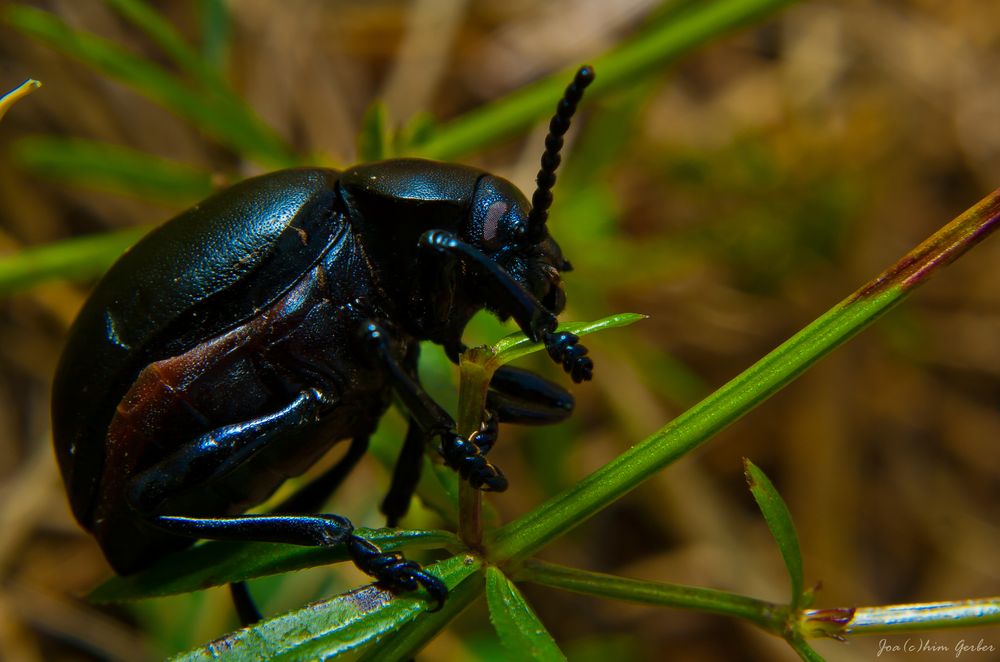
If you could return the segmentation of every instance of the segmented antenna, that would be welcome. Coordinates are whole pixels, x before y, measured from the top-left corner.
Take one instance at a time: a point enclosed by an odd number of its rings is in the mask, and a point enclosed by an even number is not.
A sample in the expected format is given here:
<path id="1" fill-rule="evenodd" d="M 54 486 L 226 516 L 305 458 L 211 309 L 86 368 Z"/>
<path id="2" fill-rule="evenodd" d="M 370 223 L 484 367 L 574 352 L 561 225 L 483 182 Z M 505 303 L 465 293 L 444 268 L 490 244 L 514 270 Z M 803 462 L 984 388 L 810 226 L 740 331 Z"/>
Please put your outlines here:
<path id="1" fill-rule="evenodd" d="M 595 74 L 591 66 L 583 66 L 577 72 L 572 82 L 566 89 L 550 122 L 549 131 L 545 139 L 545 150 L 541 158 L 541 166 L 536 179 L 537 187 L 532 197 L 532 207 L 528 217 L 527 240 L 535 244 L 544 238 L 548 211 L 553 201 L 552 189 L 556 181 L 555 173 L 561 161 L 560 152 L 563 145 L 563 137 L 569 128 L 571 119 L 574 114 L 586 88 L 594 79 Z"/>

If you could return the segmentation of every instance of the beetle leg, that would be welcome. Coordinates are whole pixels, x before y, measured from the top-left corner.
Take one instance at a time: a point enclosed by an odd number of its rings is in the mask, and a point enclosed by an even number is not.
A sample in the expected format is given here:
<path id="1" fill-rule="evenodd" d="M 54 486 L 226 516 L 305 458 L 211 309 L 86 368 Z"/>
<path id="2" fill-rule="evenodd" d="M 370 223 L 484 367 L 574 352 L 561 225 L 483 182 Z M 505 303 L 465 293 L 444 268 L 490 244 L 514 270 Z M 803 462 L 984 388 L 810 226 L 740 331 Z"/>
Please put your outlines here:
<path id="1" fill-rule="evenodd" d="M 291 404 L 275 413 L 246 422 L 223 427 L 196 438 L 171 456 L 135 476 L 127 492 L 127 501 L 134 511 L 151 526 L 174 535 L 199 539 L 275 542 L 308 546 L 328 546 L 345 543 L 356 566 L 392 591 L 412 590 L 421 584 L 440 604 L 448 590 L 441 582 L 395 552 L 383 553 L 374 545 L 354 534 L 354 528 L 350 521 L 338 515 L 250 515 L 214 518 L 187 517 L 159 514 L 173 495 L 225 471 L 262 447 L 275 435 L 312 422 L 328 402 L 326 396 L 316 389 L 306 389 Z M 351 443 L 355 451 L 367 441 L 366 436 Z"/>
<path id="2" fill-rule="evenodd" d="M 523 332 L 535 342 L 543 342 L 551 358 L 563 367 L 576 383 L 592 379 L 593 361 L 587 355 L 587 349 L 579 341 L 576 335 L 566 332 L 555 333 L 557 318 L 541 304 L 536 297 L 527 291 L 503 268 L 475 247 L 460 240 L 451 233 L 441 230 L 429 230 L 422 235 L 418 243 L 421 248 L 434 250 L 462 261 L 477 272 L 488 288 L 491 307 L 513 317 Z"/>
<path id="3" fill-rule="evenodd" d="M 246 581 L 234 582 L 229 584 L 231 597 L 237 612 L 241 625 L 245 627 L 259 622 L 263 617 L 249 592 Z"/>
<path id="4" fill-rule="evenodd" d="M 322 507 L 347 476 L 367 450 L 369 439 L 368 434 L 353 438 L 346 454 L 336 465 L 296 492 L 276 507 L 272 512 L 281 513 L 302 513 L 315 512 Z M 244 628 L 262 620 L 262 615 L 255 604 L 245 581 L 229 583 L 230 593 L 240 621 Z"/>
<path id="5" fill-rule="evenodd" d="M 467 440 L 456 434 L 454 419 L 430 397 L 417 381 L 406 372 L 390 349 L 385 331 L 374 322 L 366 321 L 360 329 L 360 337 L 387 371 L 394 392 L 413 422 L 420 427 L 427 437 L 438 437 L 442 440 L 439 452 L 447 465 L 456 471 L 475 488 L 487 491 L 504 491 L 508 482 L 500 470 L 486 460 L 474 440 Z"/>
<path id="6" fill-rule="evenodd" d="M 423 454 L 423 450 L 428 440 L 428 435 L 411 419 L 408 429 L 400 454 L 395 465 L 389 489 L 381 505 L 381 510 L 387 519 L 387 526 L 396 527 L 399 521 L 406 513 L 420 477 Z"/>
<path id="7" fill-rule="evenodd" d="M 354 533 L 354 526 L 347 518 L 337 515 L 250 515 L 222 518 L 195 518 L 159 515 L 148 519 L 151 525 L 175 535 L 203 539 L 268 542 L 307 546 L 328 547 L 344 543 L 351 558 L 359 569 L 393 592 L 412 591 L 421 585 L 438 602 L 434 610 L 440 608 L 447 596 L 447 587 L 437 578 L 423 570 L 417 563 L 406 560 L 399 552 L 382 552 L 376 545 Z"/>

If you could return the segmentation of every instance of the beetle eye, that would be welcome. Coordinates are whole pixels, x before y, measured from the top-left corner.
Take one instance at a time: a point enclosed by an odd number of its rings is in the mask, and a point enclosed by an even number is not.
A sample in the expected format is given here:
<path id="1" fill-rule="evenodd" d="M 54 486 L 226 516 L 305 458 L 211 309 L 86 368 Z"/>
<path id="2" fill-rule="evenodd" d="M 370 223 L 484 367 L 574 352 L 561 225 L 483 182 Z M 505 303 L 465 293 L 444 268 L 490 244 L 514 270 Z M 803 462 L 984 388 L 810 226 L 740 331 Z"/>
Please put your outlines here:
<path id="1" fill-rule="evenodd" d="M 484 244 L 489 248 L 495 248 L 498 243 L 498 237 L 500 220 L 507 212 L 509 206 L 506 202 L 498 201 L 490 205 L 487 211 L 483 227 L 483 238 Z"/>

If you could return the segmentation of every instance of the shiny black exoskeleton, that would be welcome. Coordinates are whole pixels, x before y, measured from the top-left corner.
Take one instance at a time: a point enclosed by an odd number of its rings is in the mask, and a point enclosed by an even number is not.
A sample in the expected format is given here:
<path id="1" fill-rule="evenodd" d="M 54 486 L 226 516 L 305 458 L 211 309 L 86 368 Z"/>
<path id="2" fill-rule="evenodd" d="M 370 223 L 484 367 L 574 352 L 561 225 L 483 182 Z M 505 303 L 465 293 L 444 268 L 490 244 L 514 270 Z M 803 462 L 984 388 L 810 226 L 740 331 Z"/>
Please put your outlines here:
<path id="1" fill-rule="evenodd" d="M 404 592 L 421 585 L 441 604 L 448 591 L 439 580 L 397 554 L 388 554 L 353 533 L 352 523 L 337 515 L 313 515 L 358 460 L 393 395 L 411 422 L 383 509 L 391 526 L 405 513 L 417 481 L 423 449 L 433 440 L 445 462 L 477 489 L 500 491 L 508 485 L 502 473 L 484 457 L 495 440 L 497 421 L 552 423 L 568 416 L 574 401 L 564 389 L 527 371 L 503 367 L 493 378 L 483 428 L 469 440 L 457 436 L 453 419 L 421 389 L 416 369 L 420 340 L 440 342 L 454 361 L 464 348 L 460 337 L 468 320 L 482 308 L 513 319 L 530 338 L 544 342 L 550 354 L 578 382 L 591 378 L 592 363 L 573 334 L 553 332 L 565 299 L 559 273 L 570 268 L 545 226 L 563 135 L 593 71 L 584 66 L 568 88 L 551 123 L 532 205 L 510 182 L 471 167 L 413 159 L 390 160 L 339 171 L 317 168 L 285 170 L 247 180 L 215 195 L 151 232 L 109 269 L 84 306 L 70 332 L 54 383 L 53 422 L 56 452 L 75 516 L 95 536 L 116 572 L 139 571 L 166 553 L 205 538 L 327 545 L 345 543 L 357 566 L 391 589 Z M 269 515 L 240 514 L 268 498 L 286 478 L 301 474 L 340 439 L 352 439 L 344 459 Z M 248 601 L 241 599 L 244 620 L 255 618 Z"/>

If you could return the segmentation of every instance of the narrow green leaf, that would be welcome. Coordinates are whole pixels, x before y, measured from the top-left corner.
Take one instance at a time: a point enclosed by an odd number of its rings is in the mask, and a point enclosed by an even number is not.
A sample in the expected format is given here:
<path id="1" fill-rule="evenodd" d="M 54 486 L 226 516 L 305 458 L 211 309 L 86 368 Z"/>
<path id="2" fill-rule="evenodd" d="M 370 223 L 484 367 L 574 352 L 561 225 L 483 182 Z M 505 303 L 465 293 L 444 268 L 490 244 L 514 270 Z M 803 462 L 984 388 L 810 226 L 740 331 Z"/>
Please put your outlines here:
<path id="1" fill-rule="evenodd" d="M 789 574 L 791 585 L 791 609 L 796 612 L 801 605 L 803 597 L 803 566 L 798 538 L 791 516 L 787 506 L 766 474 L 748 459 L 743 459 L 745 476 L 751 491 L 779 548 Z"/>
<path id="2" fill-rule="evenodd" d="M 215 90 L 196 89 L 184 83 L 160 67 L 98 36 L 73 29 L 53 14 L 22 5 L 11 5 L 5 8 L 3 15 L 6 21 L 15 28 L 42 41 L 110 77 L 117 79 L 133 89 L 191 122 L 198 128 L 241 153 L 270 166 L 283 167 L 295 164 L 296 158 L 277 136 L 257 119 L 244 104 L 232 102 L 228 96 Z"/>
<path id="3" fill-rule="evenodd" d="M 310 547 L 270 543 L 246 543 L 211 541 L 163 558 L 145 571 L 126 577 L 113 577 L 94 590 L 89 597 L 92 602 L 101 603 L 117 602 L 184 593 L 252 578 L 276 574 L 348 560 L 347 552 L 343 544 L 332 547 Z M 384 551 L 421 548 L 457 548 L 461 546 L 454 534 L 443 531 L 415 531 L 392 529 L 358 529 L 357 534 L 376 544 Z"/>
<path id="4" fill-rule="evenodd" d="M 495 355 L 494 360 L 499 366 L 531 353 L 544 349 L 544 344 L 531 341 L 522 332 L 517 332 L 500 339 L 490 347 Z M 647 317 L 646 315 L 631 313 L 621 313 L 591 322 L 568 322 L 559 325 L 557 331 L 565 331 L 581 336 L 608 329 L 630 325 Z"/>
<path id="5" fill-rule="evenodd" d="M 12 147 L 12 158 L 17 165 L 37 175 L 75 185 L 155 200 L 162 200 L 178 206 L 197 201 L 212 193 L 214 188 L 211 174 L 186 164 L 167 160 L 140 151 L 90 140 L 44 136 L 33 136 L 19 139 Z"/>
<path id="6" fill-rule="evenodd" d="M 395 632 L 392 636 L 367 650 L 359 662 L 399 662 L 413 660 L 417 653 L 475 600 L 483 593 L 484 583 L 482 575 L 482 561 L 469 555 L 463 561 L 469 574 L 456 586 L 446 581 L 449 587 L 449 595 L 442 608 L 436 612 L 424 612 Z"/>
<path id="7" fill-rule="evenodd" d="M 666 607 L 673 607 L 694 610 L 740 618 L 750 622 L 773 634 L 783 636 L 788 611 L 786 607 L 753 598 L 714 589 L 634 579 L 571 568 L 535 559 L 528 559 L 518 571 L 517 578 L 535 583 L 576 593 Z"/>
<path id="8" fill-rule="evenodd" d="M 489 566 L 486 571 L 486 594 L 491 621 L 512 659 L 546 661 L 567 659 L 518 589 L 496 566 Z"/>
<path id="9" fill-rule="evenodd" d="M 385 641 L 397 638 L 400 629 L 424 617 L 435 617 L 427 612 L 432 605 L 421 591 L 397 596 L 372 584 L 348 593 L 237 631 L 196 650 L 178 656 L 173 660 L 191 662 L 198 660 L 303 660 L 326 659 L 339 655 L 357 655 L 374 649 L 381 652 Z M 479 570 L 479 564 L 471 557 L 461 555 L 449 559 L 424 569 L 441 579 L 453 592 Z M 451 610 L 460 607 L 461 596 Z M 441 611 L 449 607 L 450 598 Z"/>
<path id="10" fill-rule="evenodd" d="M 370 105 L 363 116 L 361 128 L 358 138 L 358 153 L 360 161 L 365 162 L 379 161 L 390 157 L 392 150 L 390 133 L 387 123 L 387 108 L 381 100 Z"/>
<path id="11" fill-rule="evenodd" d="M 0 97 L 0 119 L 2 119 L 10 107 L 39 88 L 42 84 L 38 81 L 33 79 L 27 79 L 18 86 Z"/>
<path id="12" fill-rule="evenodd" d="M 99 235 L 73 239 L 38 247 L 26 248 L 12 255 L 0 256 L 0 296 L 4 296 L 48 280 L 59 278 L 85 279 L 101 275 L 125 250 L 150 230 L 149 225 Z"/>

